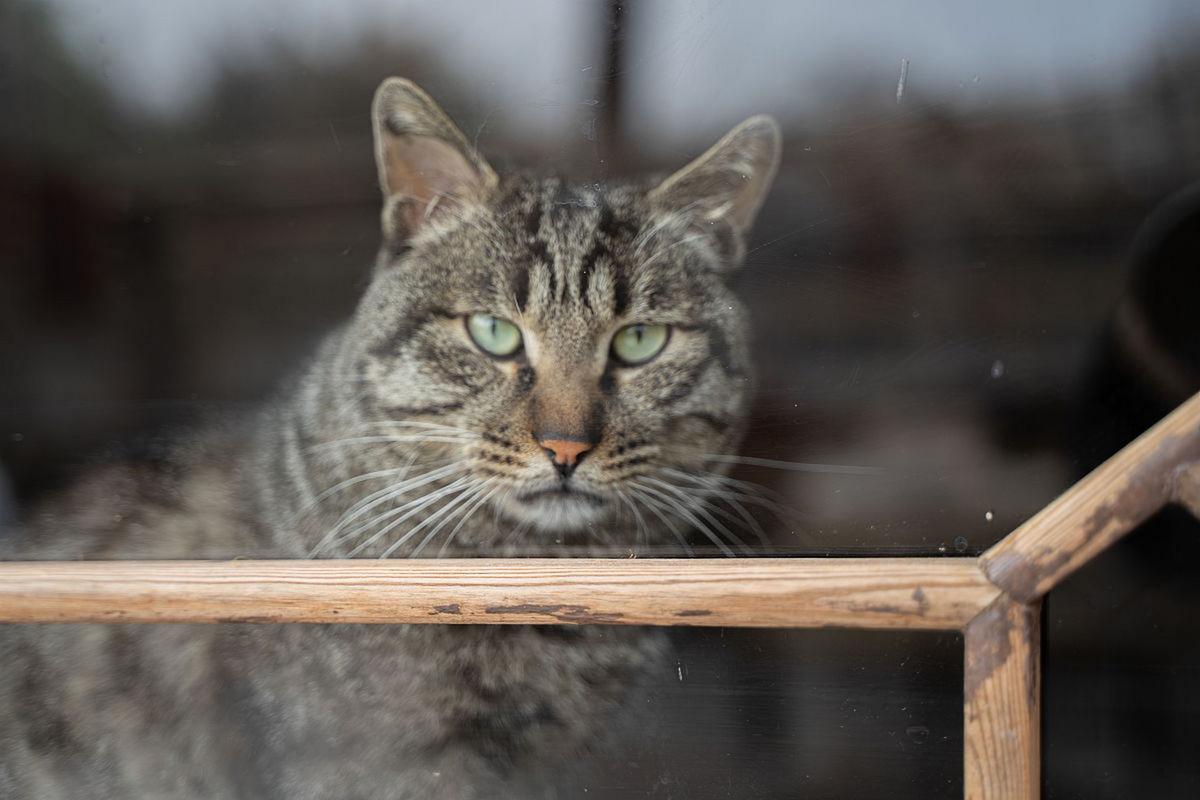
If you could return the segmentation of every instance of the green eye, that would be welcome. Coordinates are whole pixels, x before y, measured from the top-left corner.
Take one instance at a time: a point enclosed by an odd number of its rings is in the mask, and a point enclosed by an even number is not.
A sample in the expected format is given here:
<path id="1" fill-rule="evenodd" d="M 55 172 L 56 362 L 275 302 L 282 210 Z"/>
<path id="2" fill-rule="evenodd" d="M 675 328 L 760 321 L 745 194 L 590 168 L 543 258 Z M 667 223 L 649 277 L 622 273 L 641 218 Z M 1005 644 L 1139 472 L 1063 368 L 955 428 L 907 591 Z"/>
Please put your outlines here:
<path id="1" fill-rule="evenodd" d="M 669 339 L 670 329 L 667 325 L 638 323 L 621 328 L 615 335 L 612 341 L 612 352 L 618 361 L 626 365 L 638 365 L 649 361 L 661 352 Z"/>
<path id="2" fill-rule="evenodd" d="M 483 313 L 475 313 L 467 316 L 465 320 L 467 330 L 474 343 L 488 354 L 498 357 L 507 357 L 516 353 L 522 347 L 522 337 L 519 328 L 512 322 Z"/>

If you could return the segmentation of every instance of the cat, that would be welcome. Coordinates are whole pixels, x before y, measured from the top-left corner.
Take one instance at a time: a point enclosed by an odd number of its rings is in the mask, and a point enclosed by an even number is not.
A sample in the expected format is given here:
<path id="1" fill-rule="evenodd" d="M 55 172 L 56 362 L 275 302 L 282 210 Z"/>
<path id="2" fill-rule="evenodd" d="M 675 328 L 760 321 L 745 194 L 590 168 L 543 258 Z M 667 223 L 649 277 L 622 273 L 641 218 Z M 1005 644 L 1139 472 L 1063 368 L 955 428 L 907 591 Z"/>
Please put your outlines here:
<path id="1" fill-rule="evenodd" d="M 688 166 L 664 179 L 577 186 L 556 178 L 496 173 L 432 99 L 411 82 L 393 77 L 380 85 L 371 111 L 382 195 L 382 243 L 371 282 L 352 319 L 326 338 L 304 373 L 252 418 L 219 421 L 155 461 L 99 467 L 5 536 L 3 559 L 252 558 L 569 555 L 687 545 L 696 530 L 727 550 L 736 536 L 703 502 L 725 484 L 705 455 L 732 452 L 741 437 L 753 382 L 746 312 L 726 283 L 744 259 L 745 237 L 771 183 L 781 151 L 778 125 L 768 117 L 749 118 Z M 7 625 L 0 630 L 0 796 L 7 798 L 451 798 L 550 797 L 557 773 L 618 732 L 667 649 L 660 631 L 616 626 L 290 625 Z"/>

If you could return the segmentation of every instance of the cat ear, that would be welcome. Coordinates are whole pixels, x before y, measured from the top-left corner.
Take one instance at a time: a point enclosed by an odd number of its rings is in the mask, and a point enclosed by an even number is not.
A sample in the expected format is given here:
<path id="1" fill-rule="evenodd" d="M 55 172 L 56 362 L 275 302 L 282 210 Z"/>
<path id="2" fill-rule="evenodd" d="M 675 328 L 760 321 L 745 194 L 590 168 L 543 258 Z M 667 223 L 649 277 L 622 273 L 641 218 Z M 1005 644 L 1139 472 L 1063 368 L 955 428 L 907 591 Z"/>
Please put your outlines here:
<path id="1" fill-rule="evenodd" d="M 407 79 L 389 78 L 382 83 L 375 94 L 372 112 L 377 167 L 385 202 L 382 216 L 384 237 L 388 242 L 403 242 L 433 219 L 468 204 L 483 201 L 497 182 L 497 176 L 438 105 L 421 89 Z"/>
<path id="2" fill-rule="evenodd" d="M 651 205 L 669 213 L 682 213 L 710 226 L 731 227 L 739 237 L 748 232 L 775 176 L 781 149 L 781 134 L 779 124 L 770 116 L 761 115 L 749 118 L 734 128 L 700 157 L 670 176 L 649 193 Z"/>

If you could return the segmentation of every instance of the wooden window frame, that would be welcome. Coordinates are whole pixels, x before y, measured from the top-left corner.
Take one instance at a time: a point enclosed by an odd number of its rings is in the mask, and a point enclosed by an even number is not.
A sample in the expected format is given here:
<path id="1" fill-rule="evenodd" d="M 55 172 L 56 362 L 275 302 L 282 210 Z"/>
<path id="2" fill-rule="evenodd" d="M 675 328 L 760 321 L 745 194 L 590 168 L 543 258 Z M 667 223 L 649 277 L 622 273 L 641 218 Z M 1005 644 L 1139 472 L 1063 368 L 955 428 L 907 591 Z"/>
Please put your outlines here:
<path id="1" fill-rule="evenodd" d="M 964 796 L 970 800 L 1032 800 L 1040 796 L 1040 605 L 1046 593 L 1166 504 L 1179 503 L 1200 519 L 1200 398 L 1197 394 L 977 558 L 764 558 L 737 560 L 638 559 L 463 559 L 395 561 L 232 561 L 0 562 L 0 623 L 250 622 L 255 623 L 620 624 L 632 625 L 959 630 L 964 634 Z"/>

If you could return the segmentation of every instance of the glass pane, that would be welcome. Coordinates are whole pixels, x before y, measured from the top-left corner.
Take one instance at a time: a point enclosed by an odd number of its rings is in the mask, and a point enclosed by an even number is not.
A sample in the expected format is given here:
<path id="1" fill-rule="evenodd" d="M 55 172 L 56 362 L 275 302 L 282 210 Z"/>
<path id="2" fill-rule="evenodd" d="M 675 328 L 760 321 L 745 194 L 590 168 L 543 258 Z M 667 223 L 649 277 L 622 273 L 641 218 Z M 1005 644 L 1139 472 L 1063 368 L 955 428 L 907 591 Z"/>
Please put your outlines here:
<path id="1" fill-rule="evenodd" d="M 1174 0 L 1026 2 L 357 2 L 92 3 L 89 0 L 0 0 L 0 557 L 99 558 L 479 554 L 469 532 L 440 509 L 491 515 L 508 554 L 756 556 L 977 555 L 1200 387 L 1200 9 Z M 546 207 L 600 228 L 596 197 L 630 175 L 654 174 L 635 194 L 709 249 L 695 253 L 744 303 L 752 345 L 742 354 L 708 330 L 721 307 L 674 319 L 680 298 L 662 304 L 662 319 L 606 319 L 595 393 L 702 340 L 724 376 L 679 441 L 704 459 L 687 474 L 639 473 L 620 527 L 535 517 L 467 492 L 468 483 L 391 526 L 356 503 L 388 483 L 332 458 L 337 477 L 295 489 L 322 504 L 294 538 L 259 540 L 196 509 L 228 497 L 194 482 L 181 491 L 178 443 L 193 444 L 274 398 L 303 398 L 293 379 L 358 307 L 377 273 L 382 201 L 370 109 L 379 82 L 392 74 L 413 79 L 455 120 L 463 139 L 504 176 L 516 168 L 570 177 Z M 954 797 L 961 793 L 960 641 L 956 635 L 816 631 L 676 631 L 670 656 L 651 670 L 642 715 L 614 744 L 572 759 L 593 797 Z M 1196 739 L 1185 590 L 1155 591 L 1157 568 L 1187 561 L 1183 545 L 1123 545 L 1050 602 L 1047 622 L 1047 792 L 1058 797 L 1193 796 L 1197 787 L 1188 744 Z M 782 127 L 782 161 L 772 184 L 752 157 L 748 185 L 768 193 L 751 229 L 755 191 L 714 181 L 689 205 L 656 182 L 694 160 L 742 119 L 770 113 Z M 448 316 L 484 315 L 477 326 L 442 331 L 499 371 L 553 349 L 567 329 L 523 331 L 519 315 L 457 305 Z M 607 458 L 638 462 L 631 443 L 520 421 L 516 444 L 565 481 Z M 579 297 L 621 294 L 602 278 L 605 252 L 557 230 Z M 264 465 L 312 461 L 333 436 L 270 439 L 282 449 L 237 477 L 238 487 L 269 474 Z M 441 224 L 459 207 L 427 202 L 421 213 L 387 216 L 386 270 L 408 251 L 393 226 Z M 111 662 L 68 659 L 53 648 L 153 634 L 81 629 L 77 639 L 41 633 L 56 661 L 111 676 Z M 533 236 L 524 260 L 558 252 L 541 220 L 500 215 L 502 235 Z M 429 181 L 484 174 L 455 147 L 425 155 L 439 164 Z M 565 395 L 588 358 L 576 354 L 546 372 Z M 424 468 L 401 442 L 376 470 Z M 418 396 L 424 384 L 399 370 L 369 373 Z M 746 432 L 700 449 L 712 420 Z M 458 446 L 463 432 L 509 441 L 497 428 L 438 430 Z M 467 726 L 477 744 L 502 715 L 477 715 Z M 260 447 L 249 427 L 211 447 Z M 653 253 L 673 264 L 687 236 Z M 0 748 L 0 791 L 15 759 Z M 393 512 L 412 494 L 386 498 L 377 515 Z M 8 673 L 26 679 L 41 673 L 32 660 Z M 1156 625 L 1177 633 L 1170 643 L 1151 636 Z M 427 486 L 443 489 L 458 478 L 442 473 Z"/>

